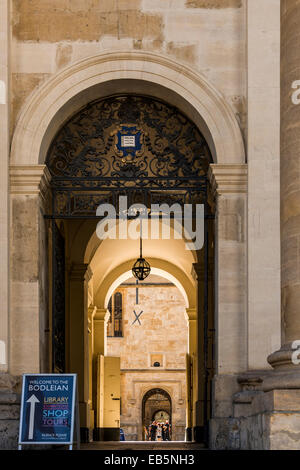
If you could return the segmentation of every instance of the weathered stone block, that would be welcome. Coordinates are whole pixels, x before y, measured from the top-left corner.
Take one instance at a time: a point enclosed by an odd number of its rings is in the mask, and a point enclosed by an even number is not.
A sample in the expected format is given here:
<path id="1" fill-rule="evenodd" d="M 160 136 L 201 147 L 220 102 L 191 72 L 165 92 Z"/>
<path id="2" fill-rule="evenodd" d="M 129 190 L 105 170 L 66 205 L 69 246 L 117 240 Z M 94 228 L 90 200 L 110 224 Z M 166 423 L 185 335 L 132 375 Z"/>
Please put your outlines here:
<path id="1" fill-rule="evenodd" d="M 0 449 L 4 450 L 10 450 L 17 449 L 18 442 L 19 424 L 19 420 L 9 419 L 3 419 L 5 420 L 0 419 Z"/>

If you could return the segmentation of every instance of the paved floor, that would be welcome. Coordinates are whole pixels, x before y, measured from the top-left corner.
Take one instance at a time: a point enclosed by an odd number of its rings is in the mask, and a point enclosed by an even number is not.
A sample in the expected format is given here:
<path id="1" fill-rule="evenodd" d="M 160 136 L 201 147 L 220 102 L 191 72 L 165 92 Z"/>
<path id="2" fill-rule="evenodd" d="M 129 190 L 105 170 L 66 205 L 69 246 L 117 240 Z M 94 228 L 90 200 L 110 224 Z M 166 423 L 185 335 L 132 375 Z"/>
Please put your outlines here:
<path id="1" fill-rule="evenodd" d="M 81 449 L 84 450 L 150 450 L 203 450 L 204 446 L 200 444 L 193 443 L 181 441 L 165 442 L 138 441 L 123 441 L 119 442 L 113 441 L 108 441 L 104 442 L 103 441 L 99 442 L 94 442 L 86 444 L 81 444 Z"/>

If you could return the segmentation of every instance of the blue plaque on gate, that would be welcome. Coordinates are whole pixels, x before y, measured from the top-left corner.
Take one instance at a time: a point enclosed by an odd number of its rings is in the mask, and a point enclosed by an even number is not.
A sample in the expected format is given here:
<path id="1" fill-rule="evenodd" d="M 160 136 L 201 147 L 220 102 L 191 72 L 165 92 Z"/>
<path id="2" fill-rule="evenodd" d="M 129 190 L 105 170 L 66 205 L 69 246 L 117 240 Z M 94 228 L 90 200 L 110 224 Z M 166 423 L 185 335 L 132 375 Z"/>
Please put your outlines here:
<path id="1" fill-rule="evenodd" d="M 136 156 L 140 156 L 142 149 L 142 134 L 141 130 L 136 127 L 138 126 L 133 126 L 121 125 L 118 130 L 116 134 L 116 147 L 118 151 L 119 155 L 125 157 L 129 155 Z"/>

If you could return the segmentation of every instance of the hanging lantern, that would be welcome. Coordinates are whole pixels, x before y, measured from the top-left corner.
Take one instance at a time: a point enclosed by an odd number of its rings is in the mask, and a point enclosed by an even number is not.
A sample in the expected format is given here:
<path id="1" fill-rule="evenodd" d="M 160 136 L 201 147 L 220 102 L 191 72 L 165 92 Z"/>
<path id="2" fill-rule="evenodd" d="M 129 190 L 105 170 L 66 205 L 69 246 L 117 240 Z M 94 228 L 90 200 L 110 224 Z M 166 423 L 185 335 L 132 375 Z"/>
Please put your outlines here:
<path id="1" fill-rule="evenodd" d="M 151 271 L 150 265 L 143 257 L 139 257 L 141 258 L 138 258 L 134 265 L 132 269 L 133 276 L 137 279 L 141 281 L 142 281 L 149 275 Z"/>
<path id="2" fill-rule="evenodd" d="M 150 274 L 151 270 L 150 264 L 143 258 L 142 253 L 142 221 L 140 224 L 140 256 L 137 260 L 133 266 L 132 271 L 133 276 L 140 281 L 143 281 Z"/>

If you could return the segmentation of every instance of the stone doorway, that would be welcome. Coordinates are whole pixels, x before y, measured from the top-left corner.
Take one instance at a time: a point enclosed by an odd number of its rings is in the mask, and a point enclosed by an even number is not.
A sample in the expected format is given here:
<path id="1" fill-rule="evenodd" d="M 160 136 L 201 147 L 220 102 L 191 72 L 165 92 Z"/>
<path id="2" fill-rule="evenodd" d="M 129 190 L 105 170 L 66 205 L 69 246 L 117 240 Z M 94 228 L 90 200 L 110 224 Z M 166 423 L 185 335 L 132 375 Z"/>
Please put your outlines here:
<path id="1" fill-rule="evenodd" d="M 148 426 L 153 421 L 164 423 L 167 419 L 172 426 L 172 404 L 170 395 L 163 389 L 158 388 L 149 390 L 144 396 L 142 402 L 142 415 L 143 429 Z M 142 440 L 147 440 L 143 435 L 144 439 Z"/>

